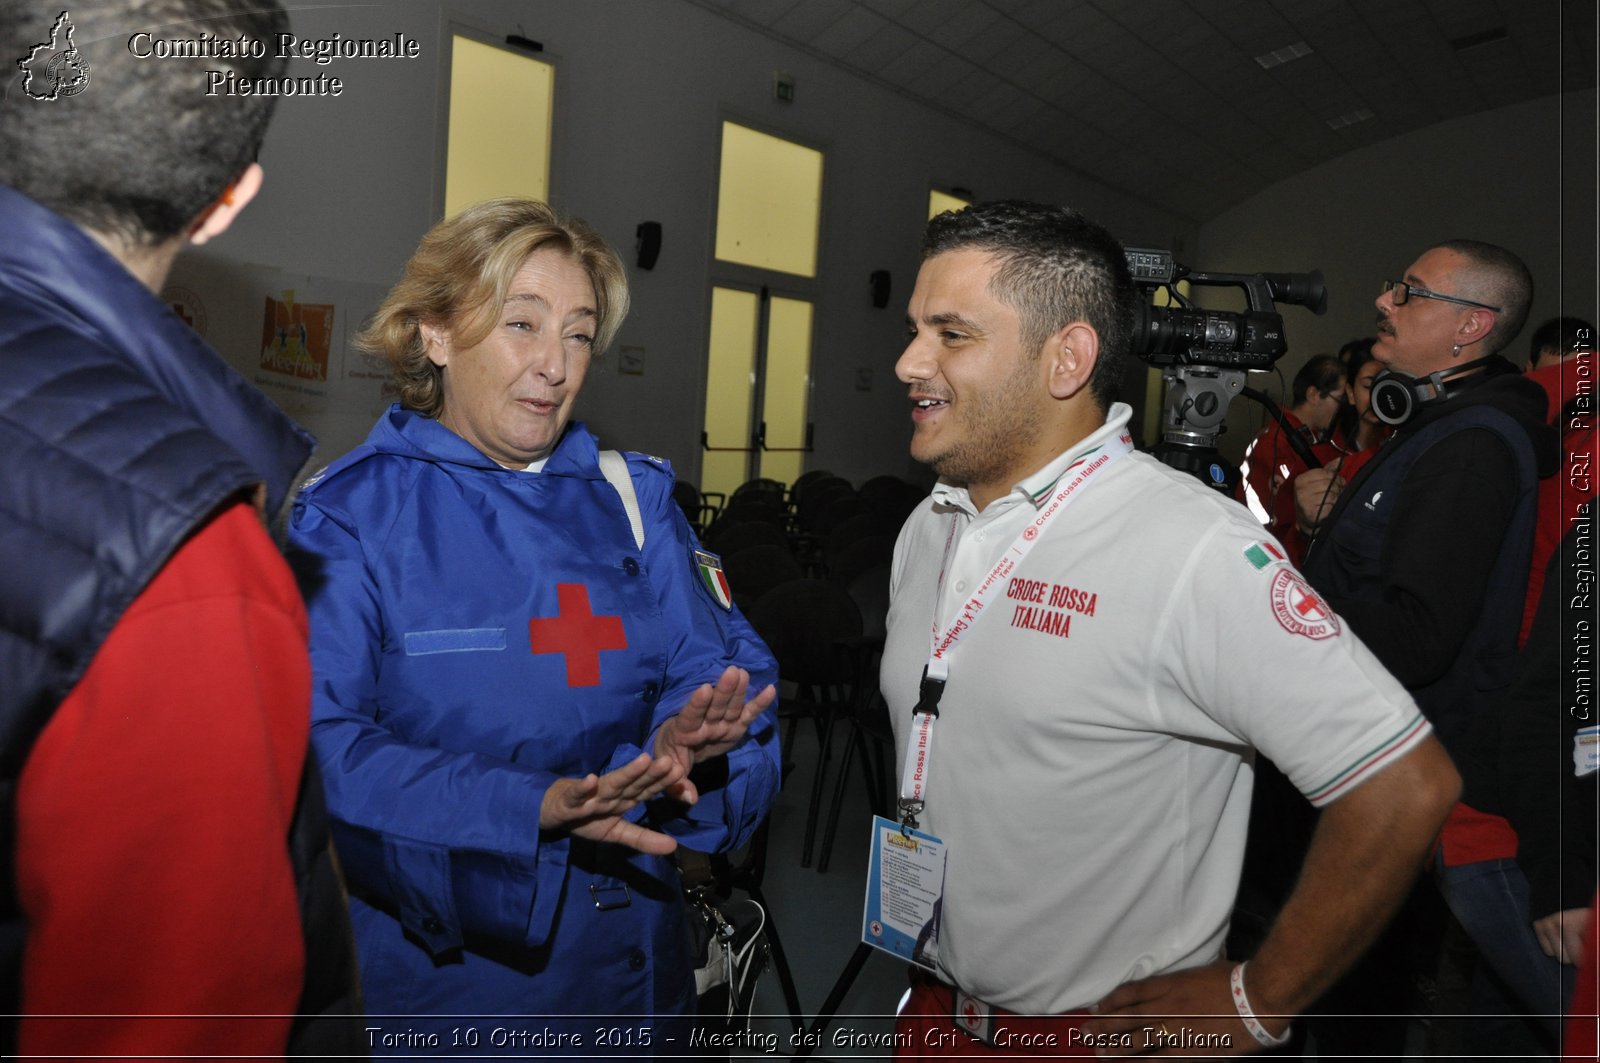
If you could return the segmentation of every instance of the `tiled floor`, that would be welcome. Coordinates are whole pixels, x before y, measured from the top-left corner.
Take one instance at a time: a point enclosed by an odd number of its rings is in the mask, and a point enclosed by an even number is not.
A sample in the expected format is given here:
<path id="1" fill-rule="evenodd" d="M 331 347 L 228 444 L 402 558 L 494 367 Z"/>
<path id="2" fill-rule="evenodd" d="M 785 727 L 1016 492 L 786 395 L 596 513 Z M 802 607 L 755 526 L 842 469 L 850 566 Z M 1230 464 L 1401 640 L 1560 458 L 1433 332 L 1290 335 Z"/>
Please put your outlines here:
<path id="1" fill-rule="evenodd" d="M 817 758 L 817 742 L 808 722 L 803 721 L 786 759 L 794 764 L 773 813 L 765 893 L 795 980 L 803 1019 L 809 1026 L 851 957 L 860 938 L 871 814 L 859 763 L 854 763 L 829 868 L 825 873 L 800 866 L 806 812 Z M 894 1010 L 907 985 L 905 963 L 874 950 L 827 1028 L 819 1030 L 808 1055 L 819 1060 L 886 1058 Z M 769 969 L 760 982 L 752 1031 L 761 1038 L 757 1052 L 735 1058 L 770 1058 L 774 1054 L 794 1056 L 806 1049 L 795 1042 L 776 972 Z M 825 781 L 830 796 L 839 761 L 837 749 Z"/>

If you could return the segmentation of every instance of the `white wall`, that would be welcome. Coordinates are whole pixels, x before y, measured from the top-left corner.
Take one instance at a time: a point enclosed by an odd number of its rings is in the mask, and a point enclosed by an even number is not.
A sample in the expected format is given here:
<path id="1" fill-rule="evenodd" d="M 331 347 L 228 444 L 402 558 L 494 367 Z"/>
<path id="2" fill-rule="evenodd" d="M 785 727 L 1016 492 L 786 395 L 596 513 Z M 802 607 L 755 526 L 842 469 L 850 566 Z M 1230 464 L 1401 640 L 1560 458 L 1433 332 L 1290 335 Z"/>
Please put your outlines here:
<path id="1" fill-rule="evenodd" d="M 646 218 L 663 223 L 663 250 L 654 271 L 630 270 L 635 306 L 616 343 L 646 347 L 646 373 L 638 377 L 617 374 L 615 350 L 592 372 L 578 410 L 611 444 L 665 455 L 689 478 L 697 476 L 719 126 L 723 117 L 736 117 L 826 148 L 825 197 L 813 376 L 817 451 L 808 463 L 860 481 L 879 472 L 910 473 L 904 389 L 893 380 L 930 182 L 973 188 L 982 198 L 1023 197 L 1075 204 L 1129 242 L 1166 246 L 1195 237 L 1194 226 L 1065 170 L 971 126 L 680 0 L 453 0 L 294 10 L 300 36 L 385 37 L 401 31 L 421 41 L 419 60 L 339 60 L 321 69 L 296 60 L 292 74 L 335 73 L 346 82 L 342 97 L 283 100 L 262 155 L 269 179 L 261 197 L 214 249 L 210 270 L 240 262 L 347 282 L 392 283 L 420 235 L 436 219 L 449 25 L 452 19 L 498 38 L 515 31 L 542 42 L 557 68 L 552 202 L 591 221 L 631 262 L 635 227 Z M 353 402 L 330 388 L 331 410 L 306 418 L 326 436 L 323 458 L 358 443 L 372 401 Z M 890 308 L 871 309 L 867 278 L 876 268 L 893 271 Z M 783 105 L 771 98 L 775 70 L 796 76 L 797 100 Z M 874 369 L 873 390 L 855 390 L 856 369 Z"/>
<path id="2" fill-rule="evenodd" d="M 1319 318 L 1300 308 L 1282 309 L 1290 351 L 1279 364 L 1286 382 L 1311 355 L 1335 352 L 1346 340 L 1373 333 L 1374 299 L 1384 279 L 1398 278 L 1426 246 L 1450 238 L 1480 239 L 1505 246 L 1526 260 L 1535 278 L 1536 294 L 1528 325 L 1507 351 L 1514 359 L 1524 357 L 1530 332 L 1543 320 L 1561 313 L 1596 320 L 1596 96 L 1592 91 L 1542 99 L 1447 122 L 1358 150 L 1277 184 L 1202 225 L 1192 268 L 1228 272 L 1324 271 L 1329 292 L 1328 313 Z M 1219 449 L 1236 459 L 1260 422 L 1259 407 L 1237 399 Z"/>

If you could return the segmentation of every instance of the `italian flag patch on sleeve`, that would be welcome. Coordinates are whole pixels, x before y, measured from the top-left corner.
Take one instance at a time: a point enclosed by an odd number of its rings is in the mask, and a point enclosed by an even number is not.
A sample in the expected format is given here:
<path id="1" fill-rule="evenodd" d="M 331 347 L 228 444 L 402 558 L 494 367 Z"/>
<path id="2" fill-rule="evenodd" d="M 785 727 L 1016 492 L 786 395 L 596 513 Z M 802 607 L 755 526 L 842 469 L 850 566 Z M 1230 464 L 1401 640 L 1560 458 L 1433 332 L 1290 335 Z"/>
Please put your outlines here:
<path id="1" fill-rule="evenodd" d="M 695 561 L 701 581 L 716 602 L 725 610 L 731 609 L 732 604 L 731 591 L 721 564 L 720 556 L 701 550 L 695 550 Z"/>
<path id="2" fill-rule="evenodd" d="M 1278 546 L 1265 541 L 1252 544 L 1243 551 L 1246 560 L 1258 571 L 1263 569 L 1275 563 L 1288 561 Z"/>

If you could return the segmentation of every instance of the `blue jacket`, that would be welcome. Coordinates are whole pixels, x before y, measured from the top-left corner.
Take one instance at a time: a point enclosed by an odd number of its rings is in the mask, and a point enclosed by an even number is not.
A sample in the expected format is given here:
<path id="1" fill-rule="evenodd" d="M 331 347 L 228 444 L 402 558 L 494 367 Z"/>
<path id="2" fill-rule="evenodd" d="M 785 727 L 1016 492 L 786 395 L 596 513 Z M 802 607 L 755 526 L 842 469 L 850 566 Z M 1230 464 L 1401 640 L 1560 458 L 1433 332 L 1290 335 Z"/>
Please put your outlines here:
<path id="1" fill-rule="evenodd" d="M 0 467 L 0 825 L 0 1014 L 17 1011 L 18 976 L 26 929 L 15 894 L 12 853 L 16 782 L 36 741 L 125 611 L 188 535 L 204 524 L 216 508 L 264 484 L 268 512 L 278 511 L 314 441 L 228 365 L 105 250 L 78 227 L 8 187 L 0 187 Z M 318 786 L 309 759 L 288 844 L 299 888 L 306 945 L 307 978 L 289 1050 L 292 1055 L 345 1055 L 364 1050 L 364 1033 L 350 1014 L 359 1009 L 342 891 L 331 859 Z M 183 647 L 174 647 L 174 663 L 150 667 L 182 667 Z M 0 1023 L 0 1048 L 14 1030 Z"/>
<path id="2" fill-rule="evenodd" d="M 116 621 L 177 547 L 217 506 L 258 483 L 266 484 L 269 514 L 282 504 L 314 441 L 226 363 L 107 252 L 76 226 L 9 188 L 0 187 L 0 470 L 0 726 L 0 775 L 14 777 L 40 729 L 77 682 Z"/>
<path id="3" fill-rule="evenodd" d="M 1517 636 L 1526 590 L 1536 515 L 1538 468 L 1554 455 L 1554 435 L 1543 422 L 1545 400 L 1541 390 L 1509 366 L 1497 364 L 1447 399 L 1428 403 L 1393 436 L 1342 492 L 1304 563 L 1304 574 L 1413 696 L 1449 752 L 1459 760 L 1479 719 L 1500 711 L 1517 668 Z"/>
<path id="4" fill-rule="evenodd" d="M 315 678 L 313 738 L 323 764 L 339 848 L 349 875 L 370 1013 L 672 1014 L 691 1009 L 695 998 L 673 861 L 538 829 L 541 800 L 553 779 L 614 769 L 637 756 L 695 688 L 735 664 L 750 670 L 752 692 L 777 679 L 771 656 L 740 614 L 717 604 L 694 565 L 695 541 L 671 495 L 671 470 L 654 458 L 627 456 L 646 530 L 643 551 L 636 548 L 622 503 L 599 469 L 595 440 L 579 425 L 570 426 L 539 474 L 503 469 L 435 420 L 395 406 L 377 423 L 366 443 L 311 480 L 296 502 L 290 535 L 309 601 Z M 726 759 L 726 780 L 711 780 L 693 809 L 661 800 L 635 811 L 698 850 L 717 851 L 746 843 L 774 800 L 781 770 L 774 713 L 768 712 Z"/>

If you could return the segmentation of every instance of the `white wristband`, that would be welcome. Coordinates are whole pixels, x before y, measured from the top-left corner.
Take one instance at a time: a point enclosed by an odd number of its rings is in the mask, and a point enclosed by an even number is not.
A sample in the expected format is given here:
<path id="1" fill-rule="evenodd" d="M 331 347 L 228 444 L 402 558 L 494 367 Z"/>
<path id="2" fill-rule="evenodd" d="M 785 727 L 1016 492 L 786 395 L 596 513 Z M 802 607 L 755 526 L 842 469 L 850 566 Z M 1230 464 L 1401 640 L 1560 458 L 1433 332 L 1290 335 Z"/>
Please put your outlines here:
<path id="1" fill-rule="evenodd" d="M 1277 1047 L 1287 1043 L 1290 1039 L 1290 1033 L 1288 1029 L 1280 1036 L 1274 1036 L 1265 1027 L 1252 1010 L 1245 991 L 1244 978 L 1245 963 L 1240 963 L 1232 969 L 1230 978 L 1233 1002 L 1240 1018 L 1251 1035 L 1264 1047 Z"/>

